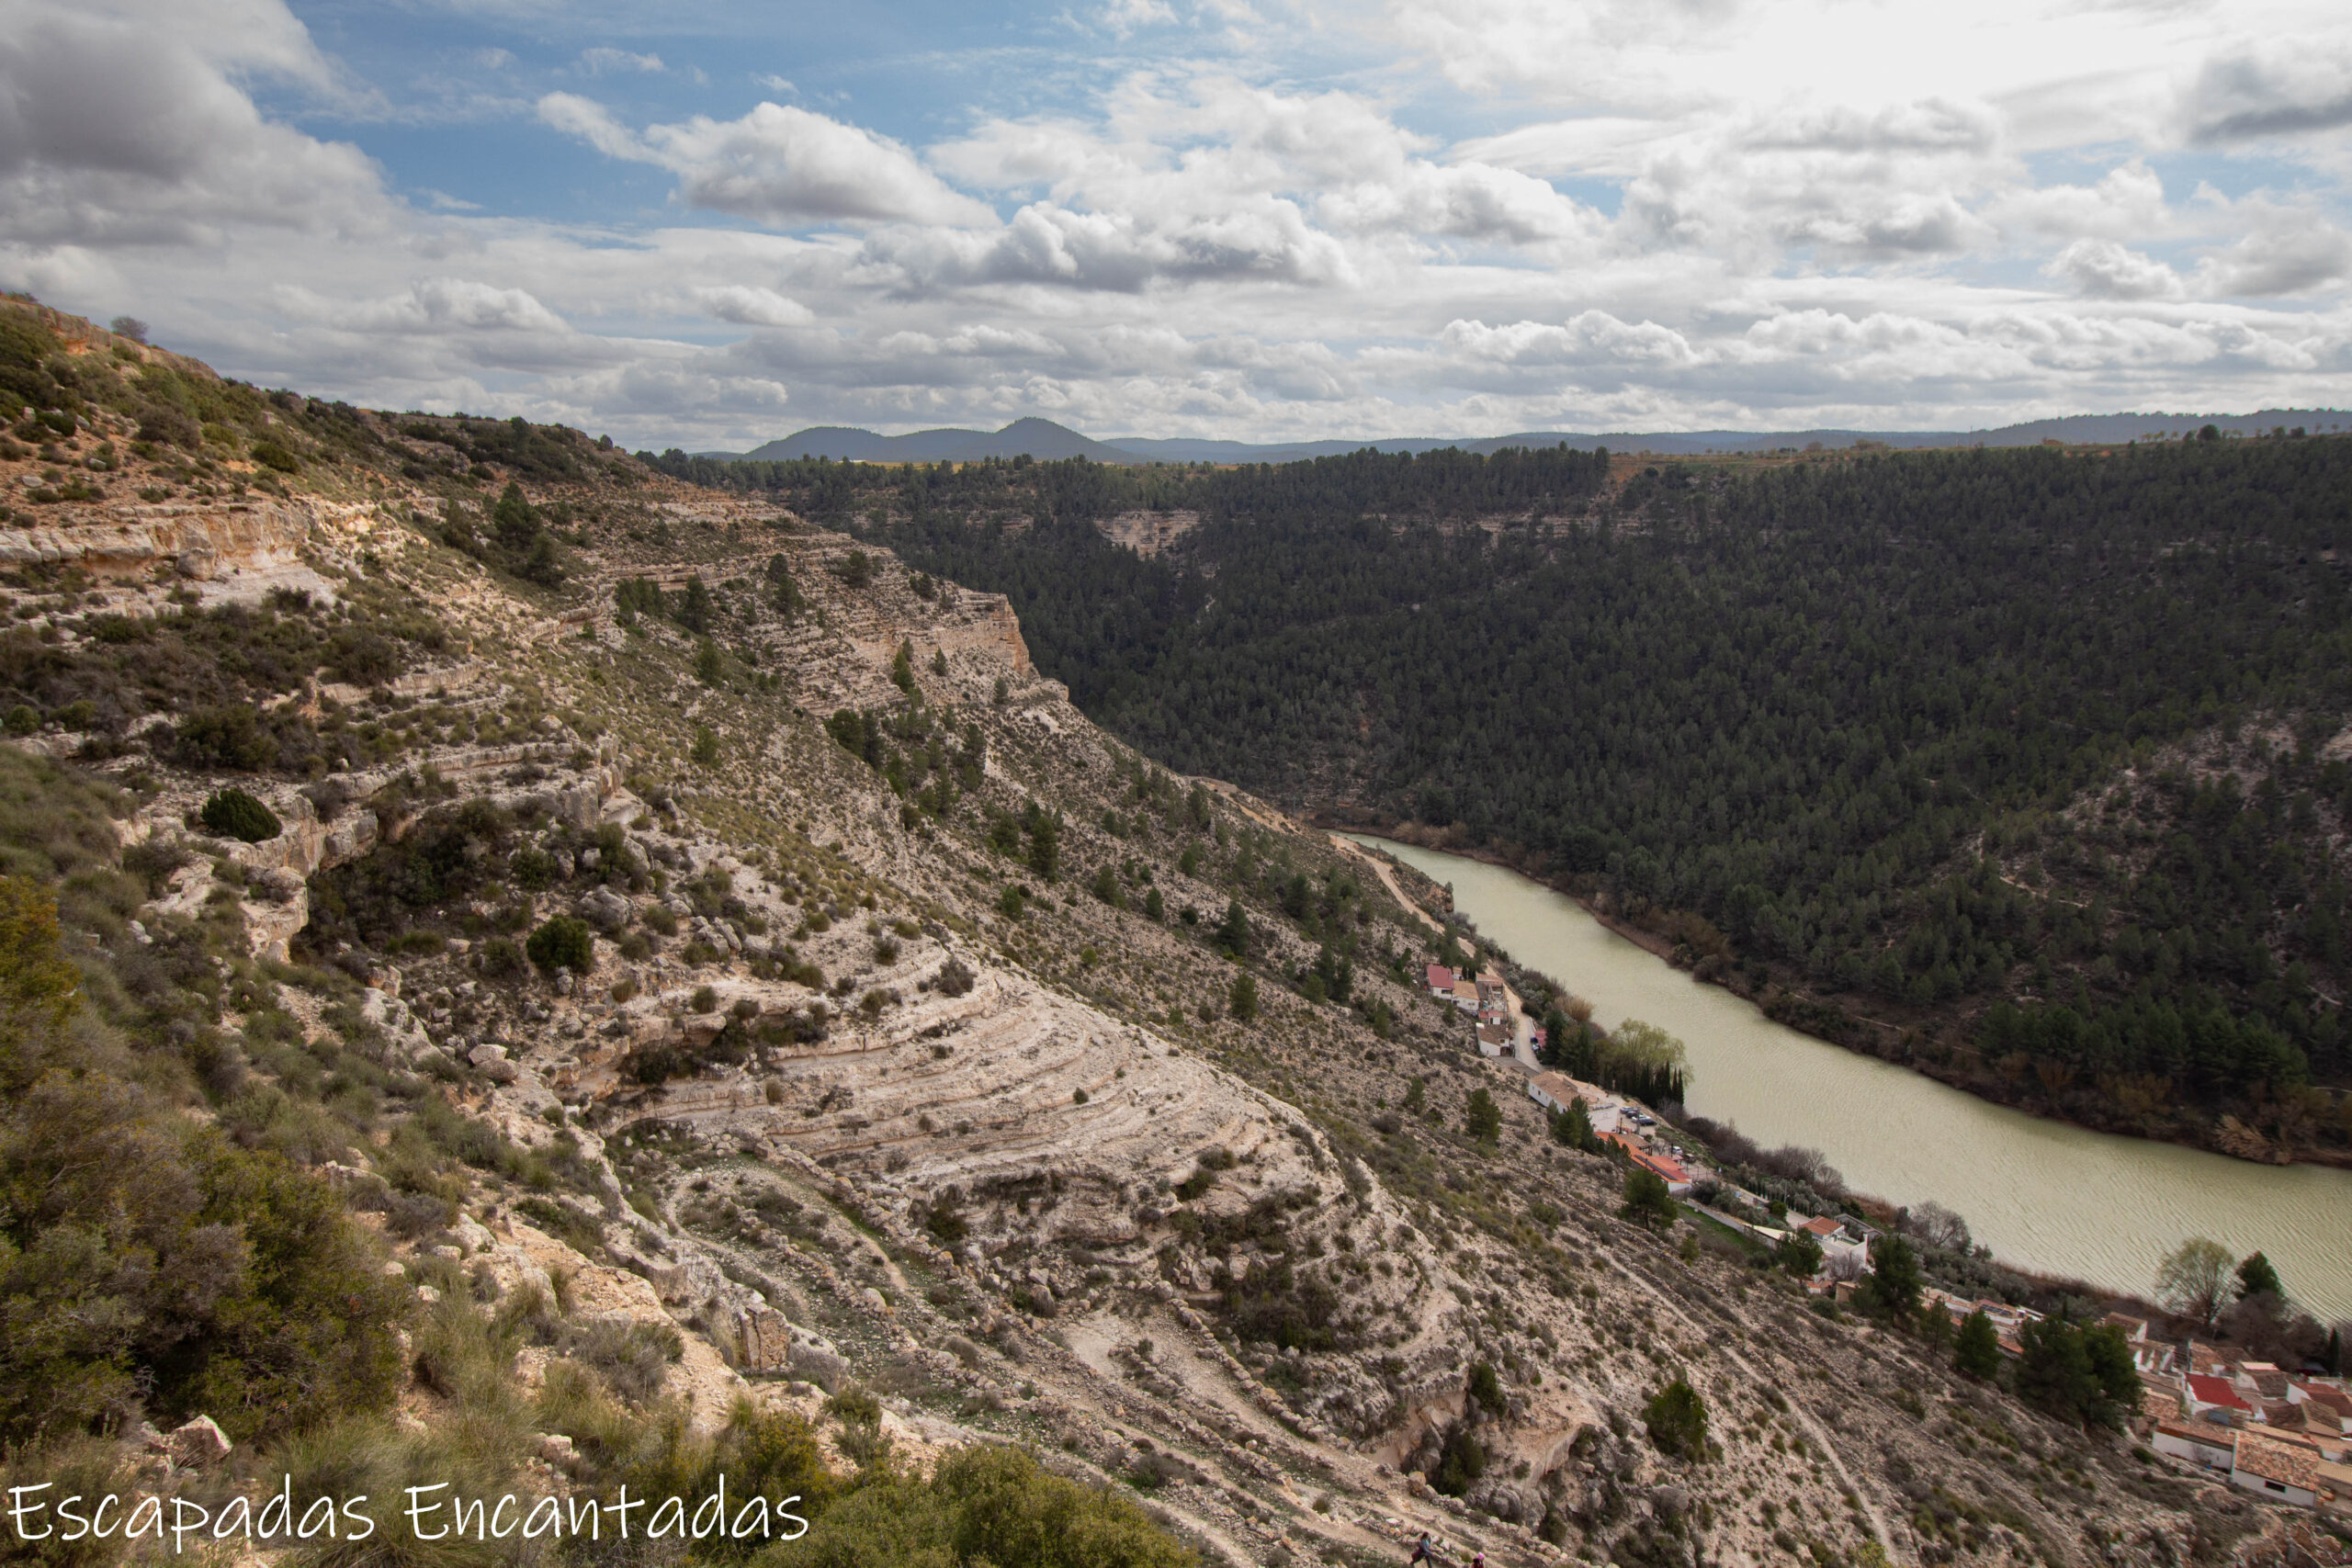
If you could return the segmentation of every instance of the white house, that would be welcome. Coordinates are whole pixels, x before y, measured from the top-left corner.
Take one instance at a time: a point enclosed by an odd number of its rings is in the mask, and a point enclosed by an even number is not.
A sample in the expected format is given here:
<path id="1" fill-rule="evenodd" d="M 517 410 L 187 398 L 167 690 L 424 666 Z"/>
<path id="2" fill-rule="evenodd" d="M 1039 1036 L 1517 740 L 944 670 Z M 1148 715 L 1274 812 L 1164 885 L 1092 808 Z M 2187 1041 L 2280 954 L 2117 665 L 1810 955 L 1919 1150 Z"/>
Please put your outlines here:
<path id="1" fill-rule="evenodd" d="M 2157 1452 L 2186 1460 L 2209 1469 L 2228 1471 L 2234 1463 L 2235 1433 L 2195 1422 L 2162 1421 L 2158 1422 L 2151 1444 Z"/>
<path id="2" fill-rule="evenodd" d="M 1494 1058 L 1512 1055 L 1515 1044 L 1515 1032 L 1500 1022 L 1480 1022 L 1476 1031 L 1478 1048 L 1482 1056 Z"/>
<path id="3" fill-rule="evenodd" d="M 2301 1440 L 2265 1432 L 2247 1431 L 2238 1434 L 2230 1478 L 2234 1485 L 2273 1499 L 2309 1508 L 2316 1504 L 2321 1483 L 2319 1472 L 2320 1457 L 2315 1448 Z"/>

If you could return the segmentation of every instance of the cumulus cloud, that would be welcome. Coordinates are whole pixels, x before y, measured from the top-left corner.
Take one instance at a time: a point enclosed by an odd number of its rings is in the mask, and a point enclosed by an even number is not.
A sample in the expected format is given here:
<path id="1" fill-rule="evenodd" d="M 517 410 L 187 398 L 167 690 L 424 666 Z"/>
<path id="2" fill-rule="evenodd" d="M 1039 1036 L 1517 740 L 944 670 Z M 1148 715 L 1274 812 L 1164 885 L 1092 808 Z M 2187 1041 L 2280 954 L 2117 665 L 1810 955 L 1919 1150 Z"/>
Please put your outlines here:
<path id="1" fill-rule="evenodd" d="M 785 228 L 834 221 L 906 220 L 954 225 L 993 224 L 994 210 L 948 186 L 900 143 L 801 107 L 763 102 L 739 119 L 722 122 L 700 115 L 682 123 L 651 125 L 640 135 L 623 127 L 603 106 L 576 95 L 555 93 L 541 98 L 537 111 L 543 122 L 589 143 L 608 156 L 658 165 L 679 175 L 679 197 L 688 204 Z"/>
<path id="2" fill-rule="evenodd" d="M 688 46 L 632 33 L 643 54 L 572 40 L 465 68 L 571 71 L 576 89 L 522 105 L 469 102 L 487 158 L 510 157 L 514 113 L 675 181 L 667 215 L 588 203 L 556 220 L 514 216 L 482 188 L 394 196 L 365 153 L 314 129 L 334 115 L 364 144 L 383 110 L 279 0 L 0 0 L 0 280 L 102 317 L 129 310 L 230 372 L 388 406 L 460 406 L 564 419 L 659 447 L 749 445 L 792 423 L 980 423 L 1043 411 L 1091 432 L 1285 436 L 1741 424 L 1958 427 L 2078 409 L 2338 401 L 2352 378 L 2352 257 L 2341 178 L 2349 23 L 2313 0 L 2242 0 L 2227 11 L 1989 0 L 1967 10 L 1836 6 L 1827 0 L 1393 0 L 1316 11 L 1136 0 L 1073 6 L 1072 39 L 1153 27 L 1193 29 L 1140 68 L 1073 48 L 1046 65 L 1057 85 L 916 105 L 862 89 L 854 113 L 821 60 L 764 84 L 781 102 L 643 123 L 585 86 L 667 66 Z M 1487 89 L 1479 139 L 1450 141 L 1425 109 L 1436 77 Z"/>
<path id="3" fill-rule="evenodd" d="M 2271 297 L 2304 293 L 2352 277 L 2352 234 L 2310 211 L 2266 209 L 2256 204 L 2245 204 L 2256 216 L 2253 231 L 2208 259 L 2199 269 L 2199 282 L 2210 295 L 2224 297 Z"/>
<path id="4" fill-rule="evenodd" d="M 2352 125 L 2352 55 L 2338 39 L 2313 48 L 2312 39 L 2277 40 L 2236 50 L 2205 63 L 2184 97 L 2188 137 L 2197 143 L 2228 143 L 2264 138 L 2307 136 Z"/>
<path id="5" fill-rule="evenodd" d="M 1280 199 L 1261 198 L 1225 211 L 1157 221 L 1125 213 L 1077 212 L 1053 204 L 1031 204 L 995 232 L 892 227 L 868 237 L 859 257 L 870 273 L 899 293 L 923 293 L 982 284 L 1035 284 L 1133 292 L 1159 280 L 1178 283 L 1244 278 L 1289 283 L 1342 283 L 1351 276 L 1347 258 L 1336 241 L 1311 229 L 1295 206 Z"/>
<path id="6" fill-rule="evenodd" d="M 2186 292 L 2182 278 L 2170 265 L 2109 239 L 2085 238 L 2070 243 L 2043 268 L 2047 275 L 2070 284 L 2077 293 L 2093 299 L 2131 300 L 2178 299 Z"/>

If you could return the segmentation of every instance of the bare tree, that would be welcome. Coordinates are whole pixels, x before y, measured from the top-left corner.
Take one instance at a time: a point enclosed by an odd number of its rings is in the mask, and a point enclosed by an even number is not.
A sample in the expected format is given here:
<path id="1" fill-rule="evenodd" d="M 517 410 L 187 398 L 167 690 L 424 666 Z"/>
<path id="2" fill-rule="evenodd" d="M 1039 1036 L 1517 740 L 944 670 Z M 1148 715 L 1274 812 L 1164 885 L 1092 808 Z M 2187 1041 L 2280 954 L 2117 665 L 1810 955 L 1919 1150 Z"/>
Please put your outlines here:
<path id="1" fill-rule="evenodd" d="M 2223 1307 L 2230 1301 L 2234 1260 L 2225 1247 L 2207 1238 L 2191 1238 L 2164 1258 L 2155 1278 L 2156 1297 L 2174 1315 L 2192 1322 L 2211 1333 Z"/>
<path id="2" fill-rule="evenodd" d="M 122 315 L 114 318 L 110 324 L 110 330 L 119 335 L 141 344 L 146 343 L 149 329 L 147 323 L 133 316 Z"/>
<path id="3" fill-rule="evenodd" d="M 1930 1201 L 1905 1211 L 1899 1228 L 1929 1247 L 1965 1254 L 1970 1250 L 1973 1239 L 1968 1224 L 1960 1214 Z"/>

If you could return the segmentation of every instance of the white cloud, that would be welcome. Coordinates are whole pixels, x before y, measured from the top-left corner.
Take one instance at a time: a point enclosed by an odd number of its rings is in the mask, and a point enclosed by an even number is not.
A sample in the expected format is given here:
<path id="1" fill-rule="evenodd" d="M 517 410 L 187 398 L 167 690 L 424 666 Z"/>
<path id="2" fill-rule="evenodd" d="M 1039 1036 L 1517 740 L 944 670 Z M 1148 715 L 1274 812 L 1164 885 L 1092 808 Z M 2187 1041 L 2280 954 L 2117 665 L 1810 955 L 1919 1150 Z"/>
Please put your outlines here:
<path id="1" fill-rule="evenodd" d="M 272 6 L 222 5 L 211 20 L 252 28 L 243 38 L 214 38 L 171 6 L 141 14 L 130 7 L 68 8 L 19 3 L 0 32 L 0 229 L 19 243 L 216 243 L 232 222 L 293 228 L 371 228 L 388 217 L 375 164 L 353 146 L 324 142 L 263 118 L 232 75 L 272 75 L 324 92 L 337 91 L 338 76 L 296 29 L 271 25 Z"/>
<path id="2" fill-rule="evenodd" d="M 2184 282 L 2170 265 L 2107 239 L 2088 238 L 2074 241 L 2043 268 L 2048 275 L 2070 283 L 2078 293 L 2095 299 L 2131 300 L 2179 299 L 2185 293 Z"/>
<path id="3" fill-rule="evenodd" d="M 708 315 L 718 320 L 739 324 L 772 327 L 794 327 L 810 324 L 815 314 L 806 306 L 768 288 L 738 284 L 697 287 L 691 291 L 694 299 Z"/>
<path id="4" fill-rule="evenodd" d="M 363 152 L 256 106 L 290 98 L 368 134 L 381 107 L 277 0 L 152 0 L 70 7 L 55 0 L 0 2 L 0 281 L 103 317 L 126 309 L 232 373 L 385 406 L 456 406 L 564 420 L 656 447 L 746 446 L 796 423 L 975 424 L 1046 410 L 1089 431 L 1288 436 L 1744 424 L 1962 427 L 2079 409 L 2341 402 L 2352 387 L 2351 144 L 2335 118 L 2352 23 L 2314 0 L 2240 0 L 2236 6 L 1888 8 L 1860 0 L 1338 0 L 1313 12 L 1228 6 L 1075 9 L 1083 28 L 1190 28 L 1144 69 L 1068 51 L 1052 91 L 913 106 L 795 73 L 830 115 L 771 103 L 645 125 L 579 93 L 519 105 L 478 95 L 388 111 L 402 122 L 463 110 L 494 159 L 517 114 L 675 179 L 671 212 L 556 222 L 479 209 L 423 188 L 399 199 Z M 569 44 L 580 73 L 645 71 L 690 47 L 631 31 L 647 54 Z M 1453 142 L 1430 130 L 1451 118 L 1489 132 Z M 688 70 L 668 70 L 664 92 L 694 92 Z"/>
<path id="5" fill-rule="evenodd" d="M 580 56 L 581 67 L 593 76 L 599 76 L 616 72 L 631 72 L 642 73 L 660 73 L 667 69 L 659 54 L 633 52 L 608 46 L 595 46 L 583 51 Z"/>
<path id="6" fill-rule="evenodd" d="M 720 122 L 699 115 L 683 123 L 650 125 L 641 136 L 624 129 L 600 104 L 559 92 L 543 97 L 537 108 L 542 120 L 616 158 L 658 164 L 680 176 L 679 197 L 687 204 L 785 228 L 818 222 L 906 220 L 936 224 L 989 224 L 996 218 L 991 209 L 948 187 L 901 144 L 807 109 L 763 102 L 739 119 Z"/>
<path id="7" fill-rule="evenodd" d="M 2236 48 L 2205 63 L 2183 98 L 2187 137 L 2199 143 L 2229 143 L 2260 139 L 2305 137 L 2352 126 L 2352 54 L 2342 39 L 2321 40 L 2308 38 L 2275 38 Z"/>

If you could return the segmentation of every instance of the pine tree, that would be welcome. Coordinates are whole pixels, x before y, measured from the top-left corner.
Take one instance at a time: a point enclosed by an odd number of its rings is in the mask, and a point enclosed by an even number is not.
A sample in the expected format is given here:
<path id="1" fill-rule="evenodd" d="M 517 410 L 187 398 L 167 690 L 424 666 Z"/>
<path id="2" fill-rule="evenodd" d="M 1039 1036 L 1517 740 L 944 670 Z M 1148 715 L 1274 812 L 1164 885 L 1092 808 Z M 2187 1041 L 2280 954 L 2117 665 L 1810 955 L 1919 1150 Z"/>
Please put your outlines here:
<path id="1" fill-rule="evenodd" d="M 689 632 L 703 634 L 710 629 L 715 615 L 714 600 L 699 574 L 689 576 L 674 615 L 677 624 Z"/>
<path id="2" fill-rule="evenodd" d="M 529 549 L 539 532 L 539 525 L 517 481 L 510 479 L 492 510 L 493 531 L 499 544 L 507 550 L 519 554 Z"/>
<path id="3" fill-rule="evenodd" d="M 1237 976 L 1230 988 L 1228 1005 L 1232 1017 L 1240 1021 L 1249 1021 L 1257 1018 L 1259 1008 L 1258 990 L 1254 977 L 1246 972 Z"/>
<path id="4" fill-rule="evenodd" d="M 1961 1325 L 1956 1339 L 1954 1352 L 1954 1368 L 1965 1376 L 1981 1381 L 1989 1381 L 1996 1375 L 2001 1363 L 2001 1353 L 1996 1334 L 1988 1316 L 1980 1310 L 1971 1314 Z"/>
<path id="5" fill-rule="evenodd" d="M 1501 1128 L 1501 1117 L 1499 1108 L 1489 1090 L 1482 1087 L 1472 1091 L 1467 1100 L 1465 1112 L 1465 1132 L 1472 1140 L 1483 1145 L 1491 1145 L 1498 1138 Z"/>

